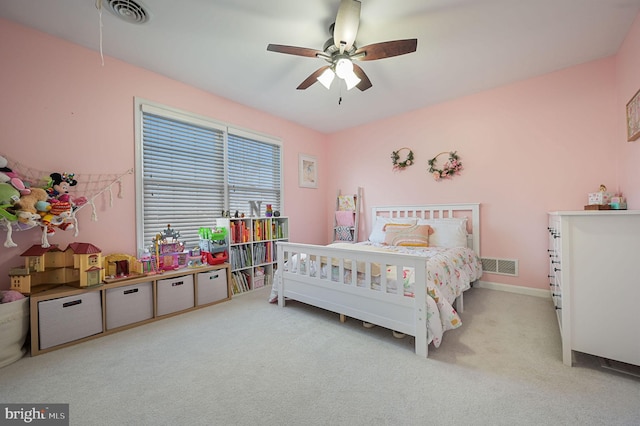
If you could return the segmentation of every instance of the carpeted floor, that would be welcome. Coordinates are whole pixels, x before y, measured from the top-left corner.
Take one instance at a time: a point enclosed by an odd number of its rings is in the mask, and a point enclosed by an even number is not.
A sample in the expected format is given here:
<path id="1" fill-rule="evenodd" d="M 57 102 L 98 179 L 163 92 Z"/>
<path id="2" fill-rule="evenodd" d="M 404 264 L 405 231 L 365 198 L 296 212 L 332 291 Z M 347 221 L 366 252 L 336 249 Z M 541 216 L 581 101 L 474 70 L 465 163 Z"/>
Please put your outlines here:
<path id="1" fill-rule="evenodd" d="M 414 355 L 413 338 L 395 339 L 389 330 L 379 328 L 367 329 L 354 319 L 340 324 L 337 315 L 290 301 L 284 310 L 267 302 L 269 287 L 236 297 L 231 301 L 32 358 L 27 357 L 0 370 L 0 401 L 7 403 L 69 403 L 71 425 L 470 425 L 640 425 L 640 378 L 601 367 L 600 359 L 578 353 L 573 369 L 562 365 L 559 331 L 550 299 L 478 288 L 466 292 L 462 327 L 446 333 L 441 348 L 430 348 L 428 360 Z"/>

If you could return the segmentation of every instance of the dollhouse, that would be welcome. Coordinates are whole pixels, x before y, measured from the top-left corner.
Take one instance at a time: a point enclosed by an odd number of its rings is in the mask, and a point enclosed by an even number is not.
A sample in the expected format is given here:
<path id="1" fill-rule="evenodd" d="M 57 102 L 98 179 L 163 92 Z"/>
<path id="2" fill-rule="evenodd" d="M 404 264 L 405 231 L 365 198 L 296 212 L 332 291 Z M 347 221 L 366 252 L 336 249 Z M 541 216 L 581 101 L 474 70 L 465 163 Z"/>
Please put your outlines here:
<path id="1" fill-rule="evenodd" d="M 62 285 L 66 285 L 83 288 L 101 284 L 104 279 L 103 257 L 100 249 L 92 244 L 75 242 L 68 245 L 67 249 L 61 250 L 56 244 L 45 248 L 39 245 L 33 246 L 20 255 L 25 259 L 24 266 L 10 269 L 11 289 L 26 294 L 31 294 Z"/>

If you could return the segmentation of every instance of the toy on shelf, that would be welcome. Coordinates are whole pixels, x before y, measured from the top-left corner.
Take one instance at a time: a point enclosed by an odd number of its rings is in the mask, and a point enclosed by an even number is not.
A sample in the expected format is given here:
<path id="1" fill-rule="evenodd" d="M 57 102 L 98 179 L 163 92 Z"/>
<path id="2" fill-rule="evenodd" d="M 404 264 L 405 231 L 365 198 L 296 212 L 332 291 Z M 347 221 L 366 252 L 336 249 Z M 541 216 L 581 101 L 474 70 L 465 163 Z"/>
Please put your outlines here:
<path id="1" fill-rule="evenodd" d="M 147 250 L 146 252 L 148 256 L 146 257 L 137 258 L 134 256 L 126 254 L 111 254 L 104 257 L 105 269 L 105 275 L 104 282 L 109 283 L 136 278 L 156 273 L 156 271 L 151 268 L 151 257 Z"/>
<path id="2" fill-rule="evenodd" d="M 191 268 L 203 266 L 203 254 L 202 250 L 198 247 L 195 247 L 189 251 L 188 267 L 192 267 Z"/>
<path id="3" fill-rule="evenodd" d="M 180 237 L 180 232 L 172 229 L 170 224 L 168 224 L 166 229 L 156 235 L 153 242 L 155 257 L 155 264 L 158 270 L 163 271 L 173 270 L 185 267 L 187 266 L 188 251 L 185 251 L 184 244 L 177 239 Z"/>
<path id="4" fill-rule="evenodd" d="M 228 254 L 226 248 L 227 229 L 224 227 L 217 227 L 209 228 L 201 227 L 198 232 L 200 240 L 199 241 L 199 246 L 202 252 L 202 256 L 203 260 L 210 265 L 222 264 L 228 260 Z"/>
<path id="5" fill-rule="evenodd" d="M 57 245 L 53 245 L 46 248 L 36 244 L 20 255 L 25 258 L 24 267 L 17 267 L 10 270 L 11 289 L 26 294 L 42 291 L 63 285 L 84 288 L 102 284 L 104 278 L 103 257 L 100 249 L 92 244 L 73 242 L 64 250 L 59 249 Z"/>

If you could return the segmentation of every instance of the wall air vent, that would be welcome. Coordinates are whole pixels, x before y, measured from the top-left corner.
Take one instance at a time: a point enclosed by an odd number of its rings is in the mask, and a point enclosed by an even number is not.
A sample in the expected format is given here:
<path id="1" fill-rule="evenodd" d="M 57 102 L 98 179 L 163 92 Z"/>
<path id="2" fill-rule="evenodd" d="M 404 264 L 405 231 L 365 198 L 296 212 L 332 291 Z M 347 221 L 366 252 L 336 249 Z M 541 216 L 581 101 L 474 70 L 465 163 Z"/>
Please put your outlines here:
<path id="1" fill-rule="evenodd" d="M 487 273 L 512 276 L 518 276 L 518 259 L 483 258 L 485 257 L 481 258 L 482 263 L 483 271 Z"/>
<path id="2" fill-rule="evenodd" d="M 137 24 L 142 24 L 149 20 L 149 14 L 140 3 L 132 0 L 104 0 L 107 9 L 117 17 L 127 22 Z"/>

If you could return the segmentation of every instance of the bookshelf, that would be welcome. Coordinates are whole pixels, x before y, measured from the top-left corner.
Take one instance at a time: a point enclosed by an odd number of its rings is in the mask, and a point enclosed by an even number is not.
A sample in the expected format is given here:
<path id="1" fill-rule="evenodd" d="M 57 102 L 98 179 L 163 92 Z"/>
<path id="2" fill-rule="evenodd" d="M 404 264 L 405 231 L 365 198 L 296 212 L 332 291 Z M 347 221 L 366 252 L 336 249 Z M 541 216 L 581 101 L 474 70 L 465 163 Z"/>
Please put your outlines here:
<path id="1" fill-rule="evenodd" d="M 216 220 L 217 226 L 226 226 L 228 230 L 229 260 L 231 267 L 231 286 L 234 294 L 239 294 L 272 284 L 274 272 L 277 265 L 277 252 L 276 248 L 278 241 L 288 241 L 289 231 L 287 217 L 250 217 L 246 218 L 222 218 Z"/>

